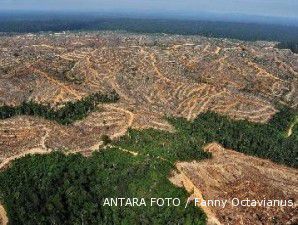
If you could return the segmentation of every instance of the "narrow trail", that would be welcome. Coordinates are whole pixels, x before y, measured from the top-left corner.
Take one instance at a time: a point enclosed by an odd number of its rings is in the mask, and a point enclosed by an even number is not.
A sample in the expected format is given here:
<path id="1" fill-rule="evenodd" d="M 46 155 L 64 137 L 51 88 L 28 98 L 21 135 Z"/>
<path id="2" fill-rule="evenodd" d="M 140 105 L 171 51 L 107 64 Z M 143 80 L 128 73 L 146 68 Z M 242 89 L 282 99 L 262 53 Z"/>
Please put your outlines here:
<path id="1" fill-rule="evenodd" d="M 123 152 L 129 153 L 130 154 L 134 156 L 138 156 L 140 154 L 138 152 L 132 151 L 118 146 L 112 145 L 107 145 L 103 148 L 111 147 L 112 148 L 116 148 Z"/>
<path id="2" fill-rule="evenodd" d="M 0 167 L 0 171 L 5 167 L 11 163 L 11 161 L 13 161 L 19 158 L 21 158 L 29 154 L 47 154 L 51 152 L 51 149 L 48 149 L 46 146 L 45 142 L 49 135 L 51 130 L 49 129 L 45 129 L 45 133 L 44 136 L 41 137 L 40 143 L 38 147 L 34 148 L 28 150 L 7 158 L 3 161 L 1 162 Z"/>
<path id="3" fill-rule="evenodd" d="M 200 199 L 200 200 L 204 199 L 203 195 L 201 192 L 195 185 L 187 176 L 183 171 L 184 170 L 177 165 L 176 164 L 176 169 L 179 171 L 175 173 L 174 176 L 170 177 L 169 179 L 174 185 L 185 188 L 187 192 L 191 194 L 188 200 L 188 201 L 192 201 L 196 198 Z M 207 224 L 210 225 L 222 225 L 215 215 L 212 211 L 210 207 L 202 205 L 199 206 L 203 209 L 203 210 L 207 216 Z M 192 202 L 188 204 L 194 204 Z"/>
<path id="4" fill-rule="evenodd" d="M 1 225 L 7 225 L 8 223 L 8 218 L 6 214 L 6 212 L 3 206 L 1 204 L 0 207 L 0 222 L 2 222 Z"/>
<path id="5" fill-rule="evenodd" d="M 127 122 L 119 132 L 115 133 L 114 134 L 110 136 L 110 138 L 115 139 L 116 139 L 124 135 L 127 131 L 127 129 L 131 127 L 133 123 L 135 117 L 134 113 L 130 112 L 130 111 L 120 107 L 110 105 L 106 105 L 105 107 L 114 110 L 124 112 L 128 117 Z M 91 147 L 90 147 L 88 151 L 94 151 L 98 150 L 102 145 L 103 147 L 103 143 L 104 142 L 100 141 L 99 142 L 95 144 Z M 73 151 L 68 153 L 77 153 L 81 152 L 80 150 L 78 151 Z"/>
<path id="6" fill-rule="evenodd" d="M 217 46 L 215 52 L 213 53 L 218 54 L 219 54 L 221 50 L 221 49 L 222 48 Z"/>
<path id="7" fill-rule="evenodd" d="M 128 153 L 134 156 L 138 156 L 139 154 L 138 152 L 132 151 L 118 146 L 110 144 L 108 144 L 104 146 L 103 145 L 103 142 L 101 142 L 102 147 L 103 146 L 103 149 L 105 149 L 109 147 L 112 148 L 116 148 L 121 151 L 127 153 Z"/>
<path id="8" fill-rule="evenodd" d="M 46 141 L 50 134 L 51 130 L 52 129 L 46 128 L 45 130 L 45 134 L 41 139 L 40 145 L 42 149 L 47 149 L 47 147 L 45 143 L 46 143 Z"/>
<path id="9" fill-rule="evenodd" d="M 56 46 L 53 46 L 45 44 L 40 44 L 36 45 L 32 45 L 32 47 L 35 47 L 40 48 L 38 47 L 44 48 L 48 48 L 56 50 L 65 50 L 65 48 Z"/>
<path id="10" fill-rule="evenodd" d="M 269 72 L 265 69 L 260 67 L 258 64 L 251 61 L 247 61 L 247 59 L 245 63 L 249 66 L 250 66 L 258 71 L 257 74 L 260 75 L 264 75 L 268 77 L 272 78 L 277 81 L 281 82 L 282 80 L 278 77 Z"/>
<path id="11" fill-rule="evenodd" d="M 151 52 L 150 57 L 152 61 L 152 65 L 154 69 L 154 70 L 160 79 L 164 80 L 169 83 L 172 83 L 172 81 L 166 77 L 160 72 L 158 67 L 156 65 L 156 57 L 155 57 L 153 52 L 152 54 Z"/>
<path id="12" fill-rule="evenodd" d="M 184 173 L 183 168 L 178 164 L 180 163 L 176 163 L 175 167 L 176 167 L 177 172 L 174 172 L 173 176 L 172 176 L 168 179 L 175 185 L 179 187 L 184 187 L 187 192 L 191 194 L 189 198 L 190 201 L 192 201 L 196 198 L 203 200 L 204 198 L 203 194 L 202 193 L 195 185 L 189 177 Z M 207 225 L 222 225 L 222 223 L 218 220 L 216 216 L 210 207 L 202 205 L 198 206 L 201 207 L 207 216 Z M 206 144 L 205 149 L 208 149 L 214 146 L 218 146 L 218 144 L 216 143 L 211 143 L 207 145 Z"/>
<path id="13" fill-rule="evenodd" d="M 8 166 L 11 162 L 15 160 L 23 157 L 29 154 L 31 155 L 38 154 L 48 154 L 52 152 L 52 149 L 48 148 L 46 145 L 46 141 L 50 134 L 51 130 L 52 129 L 45 128 L 44 130 L 45 134 L 41 137 L 40 142 L 36 147 L 32 148 L 20 153 L 9 157 L 3 160 L 0 165 L 0 171 L 4 168 Z M 131 112 L 130 111 L 120 107 L 109 105 L 105 107 L 118 111 L 123 112 L 127 115 L 127 121 L 123 127 L 119 132 L 115 133 L 110 137 L 114 139 L 123 136 L 127 131 L 127 129 L 131 127 L 134 120 L 135 115 Z M 101 145 L 102 147 L 102 141 L 100 141 L 100 142 L 91 147 L 90 147 L 88 151 L 93 151 L 98 150 Z M 83 151 L 71 151 L 68 153 L 76 153 L 81 152 Z"/>
<path id="14" fill-rule="evenodd" d="M 10 164 L 10 162 L 15 160 L 19 158 L 21 158 L 29 154 L 47 154 L 51 152 L 51 150 L 40 148 L 35 148 L 28 150 L 19 154 L 15 155 L 5 159 L 5 160 L 1 162 L 0 167 L 0 171 L 5 167 Z"/>
<path id="15" fill-rule="evenodd" d="M 121 111 L 128 115 L 129 117 L 125 127 L 120 132 L 116 133 L 115 133 L 110 137 L 115 138 L 122 136 L 126 133 L 127 129 L 131 127 L 134 120 L 135 115 L 131 112 L 130 111 L 123 108 L 109 105 L 105 107 L 113 109 L 117 111 Z"/>
<path id="16" fill-rule="evenodd" d="M 203 52 L 209 52 L 206 50 L 208 50 L 210 46 L 211 45 L 207 44 L 202 51 Z"/>
<path id="17" fill-rule="evenodd" d="M 287 137 L 290 137 L 293 133 L 293 128 L 296 127 L 294 126 L 298 124 L 298 117 L 296 117 L 295 121 L 291 124 L 289 128 L 287 133 Z"/>
<path id="18" fill-rule="evenodd" d="M 120 86 L 119 88 L 119 84 L 117 82 L 115 77 L 111 77 L 111 79 L 109 79 L 109 82 L 113 90 L 115 90 L 119 95 L 121 99 L 127 101 L 129 103 L 133 103 L 133 102 L 132 98 L 127 95 L 127 94 L 123 92 L 124 88 L 123 91 Z"/>
<path id="19" fill-rule="evenodd" d="M 121 151 L 127 153 L 128 153 L 134 156 L 140 156 L 138 155 L 146 156 L 145 154 L 138 152 L 126 149 L 116 145 L 107 144 L 109 145 L 104 146 L 104 149 L 108 148 L 106 147 L 116 148 Z M 169 160 L 160 156 L 155 156 L 154 158 L 164 161 L 168 162 L 168 163 L 172 164 L 173 163 Z"/>
<path id="20" fill-rule="evenodd" d="M 76 99 L 80 99 L 82 95 L 78 93 L 78 92 L 56 80 L 51 77 L 46 73 L 36 68 L 32 67 L 33 71 L 34 71 L 40 74 L 45 77 L 49 82 L 50 80 L 50 82 L 55 84 L 68 93 L 72 94 Z"/>

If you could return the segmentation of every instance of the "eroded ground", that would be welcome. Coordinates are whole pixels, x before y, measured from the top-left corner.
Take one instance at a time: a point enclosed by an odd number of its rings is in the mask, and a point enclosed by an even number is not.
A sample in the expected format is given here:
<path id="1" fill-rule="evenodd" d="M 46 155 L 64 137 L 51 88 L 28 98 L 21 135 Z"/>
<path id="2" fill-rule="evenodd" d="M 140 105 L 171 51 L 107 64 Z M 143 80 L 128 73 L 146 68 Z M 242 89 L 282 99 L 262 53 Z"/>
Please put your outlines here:
<path id="1" fill-rule="evenodd" d="M 64 126 L 41 118 L 25 116 L 20 116 L 0 121 L 0 168 L 7 166 L 10 161 L 27 153 L 47 153 L 55 149 L 65 149 L 73 152 L 80 151 L 87 154 L 99 147 L 103 133 L 115 139 L 125 134 L 128 128 L 144 129 L 153 128 L 174 132 L 173 127 L 163 118 L 167 116 L 182 117 L 192 120 L 199 114 L 209 110 L 238 119 L 247 119 L 254 122 L 266 123 L 277 111 L 277 104 L 283 104 L 297 109 L 298 99 L 297 89 L 298 83 L 298 56 L 287 50 L 280 50 L 273 47 L 275 43 L 261 42 L 245 42 L 233 40 L 205 38 L 196 36 L 141 35 L 108 33 L 75 33 L 13 36 L 0 38 L 0 105 L 18 105 L 25 101 L 32 101 L 58 108 L 69 101 L 75 101 L 98 91 L 105 93 L 114 90 L 121 96 L 118 103 L 98 105 L 98 110 L 89 114 L 86 118 L 71 125 Z M 274 165 L 266 161 L 256 159 L 226 150 L 224 151 L 212 146 L 214 158 L 199 164 L 193 163 L 179 163 L 177 167 L 205 197 L 213 196 L 228 197 L 234 195 L 241 197 L 259 197 L 261 193 L 268 193 L 268 197 L 292 197 L 297 199 L 297 171 Z M 227 208 L 221 211 L 211 210 L 211 219 L 224 224 L 248 224 L 252 221 L 266 221 L 276 214 L 277 219 L 288 220 L 298 210 L 285 213 L 272 209 L 261 209 L 260 215 L 248 209 L 236 209 Z M 231 211 L 236 210 L 240 217 L 230 216 Z"/>
<path id="2" fill-rule="evenodd" d="M 64 34 L 26 35 L 0 38 L 0 104 L 16 105 L 29 100 L 59 108 L 67 101 L 74 101 L 97 91 L 108 92 L 114 89 L 120 96 L 120 102 L 116 104 L 100 106 L 98 111 L 91 114 L 85 119 L 70 126 L 63 126 L 37 118 L 22 116 L 0 122 L 0 158 L 4 159 L 31 148 L 41 147 L 53 149 L 58 148 L 80 149 L 84 151 L 91 150 L 99 144 L 99 139 L 102 134 L 107 134 L 113 137 L 123 135 L 128 127 L 141 128 L 151 127 L 171 131 L 171 127 L 163 118 L 167 116 L 184 117 L 191 120 L 202 112 L 209 110 L 228 115 L 237 119 L 246 119 L 257 122 L 266 122 L 276 111 L 275 104 L 279 102 L 293 107 L 297 107 L 297 78 L 298 56 L 287 50 L 280 50 L 273 48 L 273 43 L 260 42 L 254 43 L 198 37 L 172 36 L 151 36 L 114 33 L 68 33 Z"/>
<path id="3" fill-rule="evenodd" d="M 208 200 L 229 200 L 225 207 L 219 206 L 208 206 L 203 208 L 208 216 L 209 224 L 226 224 L 237 225 L 242 224 L 246 225 L 267 224 L 297 224 L 298 220 L 298 209 L 297 204 L 293 206 L 287 205 L 286 207 L 285 201 L 292 200 L 294 203 L 298 196 L 298 170 L 277 165 L 267 160 L 260 159 L 242 154 L 234 151 L 226 149 L 215 143 L 209 145 L 204 149 L 212 153 L 212 159 L 196 162 L 180 162 L 176 164 L 177 172 L 170 178 L 173 183 L 179 186 L 184 187 L 196 198 Z M 232 205 L 233 198 L 244 200 L 283 200 L 283 206 L 235 206 Z"/>

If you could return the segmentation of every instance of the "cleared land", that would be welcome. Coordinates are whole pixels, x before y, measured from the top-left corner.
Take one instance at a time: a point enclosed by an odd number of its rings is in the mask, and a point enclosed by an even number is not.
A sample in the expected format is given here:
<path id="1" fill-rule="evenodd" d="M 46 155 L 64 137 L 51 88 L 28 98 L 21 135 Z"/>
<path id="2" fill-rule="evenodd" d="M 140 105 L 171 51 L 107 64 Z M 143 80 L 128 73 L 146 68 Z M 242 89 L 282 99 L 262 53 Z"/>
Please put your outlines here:
<path id="1" fill-rule="evenodd" d="M 34 35 L 24 35 L 0 38 L 0 105 L 16 106 L 25 101 L 30 101 L 59 108 L 69 101 L 77 101 L 96 92 L 108 93 L 114 89 L 120 96 L 120 100 L 117 104 L 99 106 L 99 111 L 91 113 L 83 120 L 68 126 L 62 126 L 34 117 L 22 116 L 0 121 L 0 156 L 2 160 L 32 148 L 38 147 L 47 129 L 48 133 L 44 140 L 46 147 L 50 149 L 61 148 L 88 151 L 99 145 L 99 139 L 102 134 L 117 137 L 124 134 L 129 127 L 142 129 L 151 128 L 172 131 L 173 129 L 163 117 L 168 116 L 182 117 L 192 120 L 199 114 L 208 110 L 229 116 L 236 119 L 247 119 L 251 121 L 265 123 L 277 112 L 275 104 L 280 103 L 297 108 L 297 56 L 289 51 L 272 48 L 275 43 L 259 42 L 252 43 L 232 40 L 207 38 L 194 36 L 138 35 L 106 32 L 108 33 L 77 33 Z"/>
<path id="2" fill-rule="evenodd" d="M 128 137 L 127 142 L 120 141 L 117 151 L 128 154 L 142 152 L 152 154 L 158 159 L 172 162 L 192 159 L 193 150 L 214 140 L 209 140 L 210 134 L 229 146 L 237 138 L 239 146 L 236 150 L 290 165 L 295 165 L 296 122 L 291 123 L 284 131 L 284 135 L 274 128 L 263 134 L 269 137 L 272 130 L 276 142 L 263 142 L 271 149 L 254 147 L 255 152 L 251 153 L 246 142 L 253 140 L 254 129 L 258 130 L 258 138 L 262 137 L 262 129 L 267 127 L 250 126 L 246 124 L 231 126 L 212 126 L 215 130 L 211 132 L 205 130 L 203 142 L 198 124 L 191 127 L 192 131 L 181 138 L 175 126 L 168 121 L 165 117 L 180 117 L 200 123 L 200 119 L 194 120 L 199 115 L 209 111 L 237 120 L 247 120 L 254 123 L 266 124 L 278 111 L 280 104 L 297 111 L 298 99 L 298 55 L 289 51 L 274 48 L 275 43 L 263 42 L 247 42 L 232 40 L 207 38 L 196 36 L 146 35 L 106 32 L 100 33 L 77 33 L 6 36 L 0 37 L 0 107 L 6 105 L 15 107 L 26 102 L 32 102 L 50 107 L 58 111 L 70 102 L 77 102 L 96 93 L 110 93 L 113 89 L 119 96 L 119 101 L 111 103 L 99 103 L 77 120 L 65 125 L 40 117 L 22 115 L 0 120 L 0 170 L 7 168 L 11 161 L 28 153 L 49 153 L 57 149 L 62 150 L 67 153 L 78 152 L 88 155 L 102 145 L 102 135 L 109 135 L 114 141 L 125 135 L 130 128 L 141 130 L 152 128 L 159 131 L 168 131 L 163 135 L 149 130 L 145 144 L 140 143 L 138 134 L 134 144 Z M 284 167 L 229 151 L 223 158 L 217 150 L 211 151 L 215 158 L 199 163 L 178 163 L 177 168 L 199 193 L 203 193 L 209 184 L 209 178 L 218 182 L 219 187 L 224 188 L 228 198 L 232 194 L 230 189 L 236 186 L 235 193 L 243 198 L 245 181 L 252 182 L 247 184 L 253 191 L 250 196 L 255 197 L 262 193 L 268 193 L 270 197 L 284 197 L 297 199 L 297 180 L 293 180 L 290 176 L 297 177 L 297 170 Z M 216 223 L 229 224 L 244 221 L 250 224 L 271 220 L 274 213 L 282 223 L 295 219 L 295 209 L 284 214 L 274 209 L 260 209 L 261 215 L 255 215 L 253 211 L 239 209 L 239 217 L 228 216 L 235 210 L 228 208 L 221 212 L 205 209 L 206 214 Z M 221 170 L 216 164 L 230 168 L 229 160 L 242 173 L 238 174 L 233 168 Z M 228 135 L 221 139 L 222 129 L 235 131 L 235 135 Z M 240 127 L 252 128 L 238 137 Z M 169 135 L 173 142 L 180 140 L 179 144 L 172 144 L 165 140 Z M 197 184 L 197 179 L 206 179 L 207 184 Z M 214 118 L 206 116 L 209 122 L 205 124 L 208 128 Z M 289 150 L 285 152 L 277 151 L 279 146 Z M 199 177 L 204 173 L 213 173 L 208 177 Z M 218 120 L 220 125 L 225 124 L 227 120 Z M 266 174 L 264 168 L 270 168 L 270 174 Z M 153 137 L 158 142 L 150 145 Z M 250 179 L 248 170 L 254 175 Z M 282 188 L 279 183 L 285 184 Z"/>
<path id="3" fill-rule="evenodd" d="M 200 162 L 180 162 L 176 164 L 177 172 L 170 178 L 173 183 L 181 187 L 185 187 L 194 197 L 206 200 L 223 200 L 228 199 L 227 207 L 209 206 L 203 208 L 209 219 L 209 224 L 229 224 L 234 225 L 243 224 L 247 225 L 266 224 L 296 224 L 298 220 L 297 214 L 298 210 L 297 204 L 293 206 L 286 206 L 285 201 L 295 201 L 298 196 L 298 170 L 277 165 L 269 161 L 260 159 L 225 149 L 216 143 L 213 143 L 205 147 L 205 150 L 212 153 L 212 159 L 208 159 Z M 242 206 L 236 207 L 231 206 L 233 198 L 237 198 L 241 200 L 256 200 L 260 201 L 277 200 L 283 200 L 283 206 L 279 207 L 267 205 L 263 206 L 249 207 Z"/>
<path id="4" fill-rule="evenodd" d="M 8 224 L 8 220 L 5 210 L 1 204 L 0 206 L 0 224 L 3 225 L 4 225 Z"/>

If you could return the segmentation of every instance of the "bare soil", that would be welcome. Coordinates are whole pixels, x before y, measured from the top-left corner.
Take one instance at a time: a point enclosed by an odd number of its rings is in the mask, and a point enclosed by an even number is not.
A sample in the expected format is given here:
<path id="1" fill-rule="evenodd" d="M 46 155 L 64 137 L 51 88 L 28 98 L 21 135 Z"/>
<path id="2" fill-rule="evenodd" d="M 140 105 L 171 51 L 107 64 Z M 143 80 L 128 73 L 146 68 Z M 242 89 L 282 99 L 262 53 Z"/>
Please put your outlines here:
<path id="1" fill-rule="evenodd" d="M 212 143 L 205 147 L 206 151 L 212 152 L 212 159 L 208 159 L 201 162 L 180 162 L 176 164 L 177 170 L 170 179 L 174 184 L 183 187 L 195 197 L 206 200 L 212 200 L 217 199 L 229 201 L 224 208 L 217 206 L 212 206 L 202 207 L 208 217 L 209 224 L 249 225 L 266 224 L 297 224 L 298 220 L 298 209 L 297 205 L 298 193 L 298 170 L 289 168 L 275 164 L 269 161 L 245 155 L 231 150 L 225 149 L 216 143 Z M 244 206 L 232 206 L 232 198 L 255 200 L 282 200 L 286 201 L 290 200 L 294 202 L 294 206 L 287 205 L 279 206 L 252 206 L 248 207 Z"/>

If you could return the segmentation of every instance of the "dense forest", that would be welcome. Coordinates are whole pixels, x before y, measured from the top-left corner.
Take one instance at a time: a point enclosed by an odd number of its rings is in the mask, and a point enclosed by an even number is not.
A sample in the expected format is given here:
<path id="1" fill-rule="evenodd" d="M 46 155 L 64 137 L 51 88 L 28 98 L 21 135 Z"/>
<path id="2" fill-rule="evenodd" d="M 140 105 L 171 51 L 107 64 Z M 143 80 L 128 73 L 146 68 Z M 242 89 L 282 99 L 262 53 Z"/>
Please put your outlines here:
<path id="1" fill-rule="evenodd" d="M 271 120 L 268 124 L 258 124 L 245 121 L 236 121 L 224 116 L 209 112 L 200 115 L 192 122 L 179 118 L 169 118 L 170 122 L 176 127 L 177 132 L 173 133 L 151 129 L 143 130 L 129 130 L 127 134 L 98 152 L 94 152 L 91 157 L 85 158 L 79 154 L 66 156 L 58 152 L 47 155 L 26 156 L 13 162 L 8 169 L 0 173 L 0 198 L 6 209 L 11 224 L 40 224 L 44 225 L 51 224 L 128 224 L 205 224 L 206 218 L 201 210 L 190 205 L 186 210 L 183 205 L 178 207 L 115 207 L 103 206 L 103 199 L 111 197 L 136 197 L 148 199 L 152 197 L 179 197 L 184 204 L 188 195 L 183 189 L 176 187 L 169 182 L 168 178 L 176 161 L 188 161 L 205 159 L 212 156 L 202 150 L 203 146 L 209 142 L 216 141 L 227 147 L 243 153 L 269 159 L 279 163 L 297 168 L 298 127 L 294 125 L 292 135 L 288 136 L 287 131 L 290 126 L 297 121 L 297 111 L 283 107 Z M 111 141 L 106 136 L 106 144 Z"/>
<path id="2" fill-rule="evenodd" d="M 199 149 L 201 142 L 189 141 L 188 137 L 181 133 L 174 133 L 162 132 L 152 129 L 143 132 L 132 130 L 115 145 L 95 153 L 87 159 L 81 155 L 72 155 L 66 156 L 58 152 L 47 155 L 26 156 L 13 162 L 12 166 L 0 174 L 0 200 L 4 203 L 11 224 L 45 225 L 50 224 L 69 225 L 94 224 L 103 225 L 107 224 L 116 225 L 129 225 L 134 224 L 145 225 L 176 224 L 195 225 L 205 224 L 206 216 L 201 210 L 193 205 L 184 209 L 188 196 L 184 189 L 175 187 L 167 178 L 174 167 L 174 162 L 178 160 L 198 160 L 210 157 L 210 154 L 204 152 Z M 148 203 L 150 198 L 178 198 L 182 201 L 180 206 L 162 207 L 148 205 L 140 207 L 117 207 L 103 206 L 104 198 L 113 198 L 111 197 L 145 198 Z M 139 154 L 134 155 L 124 151 L 119 146 L 125 147 L 126 142 L 130 147 L 129 149 Z M 145 141 L 144 148 L 134 149 L 139 140 Z"/>
<path id="3" fill-rule="evenodd" d="M 39 116 L 49 120 L 53 120 L 59 123 L 64 125 L 72 123 L 77 120 L 80 120 L 87 116 L 89 113 L 97 109 L 97 105 L 100 103 L 111 103 L 115 102 L 119 100 L 119 96 L 114 90 L 109 94 L 95 93 L 80 100 L 75 102 L 67 102 L 63 107 L 56 110 L 49 106 L 36 103 L 32 102 L 33 101 L 28 102 L 24 102 L 18 106 L 9 106 L 5 105 L 0 107 L 0 119 L 6 119 L 14 116 L 21 115 Z"/>

